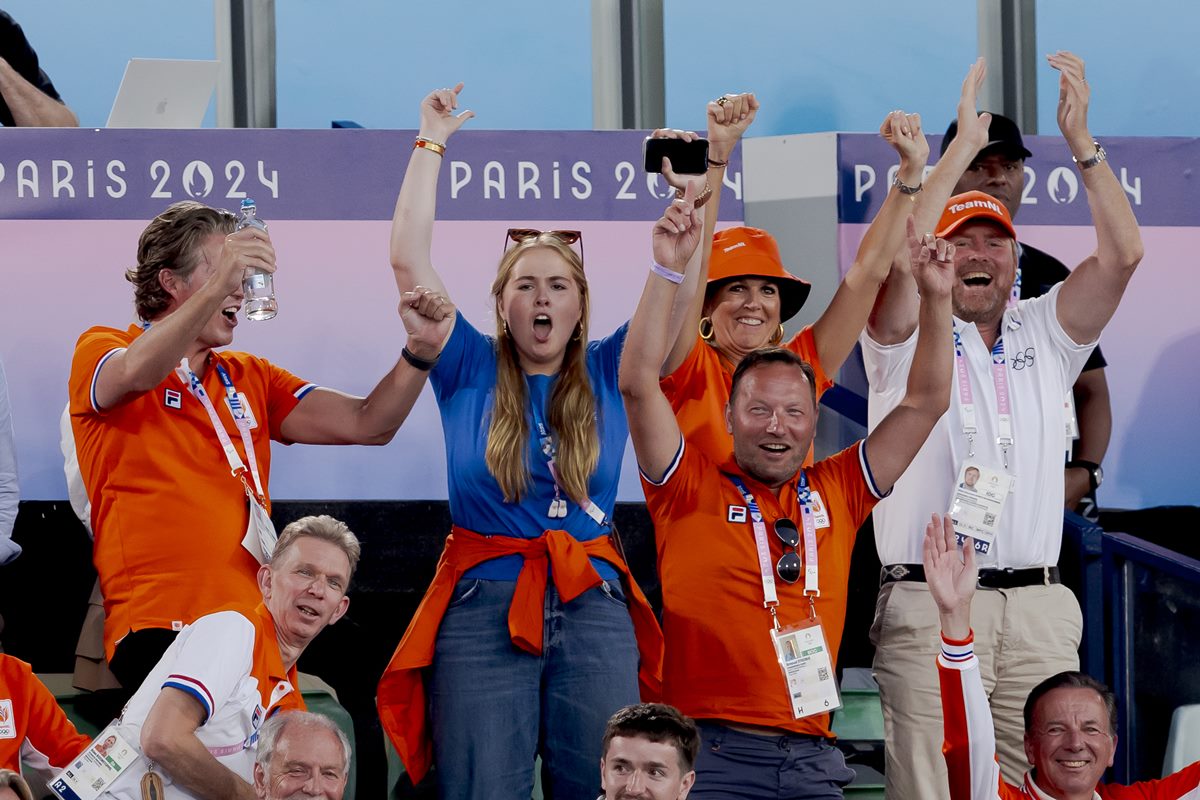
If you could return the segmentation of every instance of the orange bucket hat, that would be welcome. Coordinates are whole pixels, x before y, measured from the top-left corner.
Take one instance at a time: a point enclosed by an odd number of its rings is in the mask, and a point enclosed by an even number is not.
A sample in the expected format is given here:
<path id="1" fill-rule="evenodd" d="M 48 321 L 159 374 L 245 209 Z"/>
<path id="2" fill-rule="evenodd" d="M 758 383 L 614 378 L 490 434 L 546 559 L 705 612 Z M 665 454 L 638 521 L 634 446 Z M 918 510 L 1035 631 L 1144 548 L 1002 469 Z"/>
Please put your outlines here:
<path id="1" fill-rule="evenodd" d="M 780 321 L 785 322 L 798 312 L 809 295 L 811 284 L 792 275 L 783 265 L 775 239 L 768 233 L 760 229 L 742 226 L 723 230 L 715 234 L 709 268 L 709 277 L 706 289 L 706 300 L 722 285 L 738 278 L 753 277 L 772 281 L 778 288 L 780 296 Z"/>

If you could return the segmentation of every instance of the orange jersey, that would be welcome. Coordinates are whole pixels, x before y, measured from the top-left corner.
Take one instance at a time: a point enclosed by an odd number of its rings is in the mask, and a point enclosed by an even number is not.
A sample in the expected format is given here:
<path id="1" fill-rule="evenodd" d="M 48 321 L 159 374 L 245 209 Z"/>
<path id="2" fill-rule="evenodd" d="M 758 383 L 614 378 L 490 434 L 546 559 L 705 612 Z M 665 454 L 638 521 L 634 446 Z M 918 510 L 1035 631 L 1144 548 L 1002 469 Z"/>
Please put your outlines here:
<path id="1" fill-rule="evenodd" d="M 126 331 L 96 327 L 82 334 L 75 351 L 69 383 L 71 421 L 81 473 L 92 504 L 92 525 L 95 536 L 94 561 L 105 599 L 105 650 L 110 659 L 117 642 L 129 632 L 148 628 L 178 629 L 203 615 L 232 602 L 253 607 L 262 599 L 256 583 L 257 560 L 240 544 L 248 525 L 248 506 L 240 477 L 233 476 L 206 411 L 174 371 L 154 389 L 131 397 L 110 409 L 97 409 L 93 393 L 94 380 L 107 358 L 126 347 L 143 332 L 133 325 Z M 214 353 L 202 381 L 243 463 L 247 457 L 215 365 L 225 367 L 255 424 L 251 433 L 262 483 L 268 485 L 271 439 L 282 440 L 280 424 L 312 386 L 261 358 L 238 352 Z"/>
<path id="2" fill-rule="evenodd" d="M 34 674 L 29 664 L 14 657 L 0 654 L 0 768 L 20 772 L 22 760 L 38 771 L 56 771 L 67 767 L 74 758 L 88 746 L 90 740 L 79 733 L 58 705 L 50 691 Z"/>
<path id="3" fill-rule="evenodd" d="M 704 452 L 709 459 L 719 464 L 725 462 L 733 452 L 732 436 L 726 428 L 725 411 L 730 395 L 734 368 L 723 359 L 715 348 L 698 338 L 690 353 L 674 372 L 660 381 L 660 387 L 672 406 L 682 433 L 689 445 Z M 811 326 L 806 326 L 782 346 L 796 354 L 812 366 L 817 380 L 816 393 L 817 399 L 834 384 L 825 373 L 818 355 Z M 804 465 L 812 465 L 813 454 L 811 446 Z"/>
<path id="4" fill-rule="evenodd" d="M 771 490 L 741 472 L 731 458 L 721 464 L 712 461 L 689 441 L 682 445 L 677 462 L 657 486 L 642 477 L 648 505 L 654 523 L 663 596 L 663 631 L 664 637 L 663 700 L 692 717 L 779 728 L 802 734 L 831 737 L 828 714 L 796 720 L 792 715 L 788 689 L 770 637 L 771 617 L 766 609 L 752 522 L 744 499 L 727 474 L 736 474 L 755 497 L 767 526 L 772 564 L 783 554 L 783 545 L 771 531 L 772 522 L 784 516 L 802 527 L 795 478 L 782 488 L 778 499 Z M 817 512 L 823 509 L 829 525 L 816 527 L 820 595 L 815 604 L 834 663 L 844 627 L 850 560 L 857 530 L 878 499 L 861 442 L 805 470 Z M 777 581 L 779 623 L 785 626 L 806 620 L 809 610 L 803 581 L 793 584 Z"/>

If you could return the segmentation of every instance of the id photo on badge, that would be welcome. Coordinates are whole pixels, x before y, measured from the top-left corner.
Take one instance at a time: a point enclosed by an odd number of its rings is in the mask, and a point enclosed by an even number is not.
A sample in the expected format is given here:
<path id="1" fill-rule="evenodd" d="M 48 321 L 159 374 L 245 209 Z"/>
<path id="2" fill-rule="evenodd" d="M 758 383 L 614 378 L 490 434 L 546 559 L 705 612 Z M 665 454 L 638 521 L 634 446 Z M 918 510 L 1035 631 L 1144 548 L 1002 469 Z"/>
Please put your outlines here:
<path id="1" fill-rule="evenodd" d="M 981 553 L 987 553 L 995 539 L 1001 516 L 1012 486 L 1012 476 L 976 463 L 965 462 L 960 469 L 950 512 L 960 543 L 965 536 L 971 536 L 975 541 L 975 549 Z"/>

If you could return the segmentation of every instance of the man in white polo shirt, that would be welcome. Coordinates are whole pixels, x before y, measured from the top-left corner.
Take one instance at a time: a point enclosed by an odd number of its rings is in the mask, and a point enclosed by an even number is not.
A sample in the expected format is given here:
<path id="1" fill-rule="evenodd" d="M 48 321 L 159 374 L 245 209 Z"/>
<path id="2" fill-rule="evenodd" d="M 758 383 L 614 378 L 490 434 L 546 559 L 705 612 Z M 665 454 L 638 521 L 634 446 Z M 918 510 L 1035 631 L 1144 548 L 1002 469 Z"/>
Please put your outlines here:
<path id="1" fill-rule="evenodd" d="M 966 92 L 958 110 L 959 134 L 926 181 L 914 215 L 919 230 L 936 226 L 937 236 L 955 245 L 955 376 L 950 406 L 889 497 L 874 512 L 877 548 L 884 567 L 872 638 L 876 645 L 875 669 L 884 706 L 887 747 L 886 775 L 888 796 L 932 800 L 947 797 L 946 769 L 942 757 L 942 715 L 934 660 L 940 620 L 923 579 L 922 532 L 931 512 L 950 512 L 958 532 L 973 536 L 982 569 L 972 619 L 976 649 L 996 724 L 999 758 L 1008 781 L 1018 783 L 1024 767 L 1022 706 L 1032 687 L 1050 675 L 1077 668 L 1082 615 L 1072 592 L 1060 584 L 1056 565 L 1061 544 L 1065 415 L 1063 400 L 1119 302 L 1142 255 L 1141 237 L 1126 195 L 1086 125 L 1089 90 L 1080 58 L 1062 51 L 1048 57 L 1051 66 L 1060 72 L 1059 126 L 1076 160 L 1096 231 L 1097 249 L 1046 295 L 1006 308 L 1015 276 L 1016 238 L 1007 209 L 996 199 L 977 191 L 945 199 L 986 138 L 990 114 L 976 115 L 973 96 Z M 910 279 L 894 268 L 862 340 L 870 391 L 869 423 L 881 420 L 902 396 L 916 339 L 917 297 Z M 970 493 L 962 485 L 971 469 L 980 473 Z"/>
<path id="2" fill-rule="evenodd" d="M 350 602 L 346 593 L 361 551 L 356 536 L 342 523 L 326 515 L 299 519 L 284 528 L 269 564 L 260 568 L 258 579 L 264 602 L 254 609 L 236 607 L 203 616 L 184 628 L 125 708 L 117 732 L 144 757 L 119 775 L 103 797 L 135 800 L 152 795 L 167 800 L 255 800 L 253 773 L 259 728 L 267 718 L 279 711 L 304 708 L 297 684 L 295 664 L 303 650 L 321 630 L 344 615 Z M 144 786 L 161 782 L 163 790 L 154 795 L 144 794 Z"/>

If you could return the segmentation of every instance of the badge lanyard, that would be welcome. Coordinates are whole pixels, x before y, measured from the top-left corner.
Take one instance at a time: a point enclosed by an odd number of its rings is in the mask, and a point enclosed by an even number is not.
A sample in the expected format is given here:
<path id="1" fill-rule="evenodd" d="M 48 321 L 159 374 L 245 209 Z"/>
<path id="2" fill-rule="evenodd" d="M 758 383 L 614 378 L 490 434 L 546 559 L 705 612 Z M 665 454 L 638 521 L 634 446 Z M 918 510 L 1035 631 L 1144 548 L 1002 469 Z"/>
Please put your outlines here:
<path id="1" fill-rule="evenodd" d="M 250 432 L 251 422 L 247 417 L 240 397 L 227 371 L 218 363 L 215 368 L 224 388 L 236 426 L 240 433 L 246 453 L 246 458 L 256 491 L 251 489 L 245 478 L 247 466 L 243 463 L 200 380 L 191 369 L 186 357 L 181 360 L 178 372 L 192 393 L 205 409 L 213 426 L 215 433 L 230 466 L 231 474 L 240 477 L 247 494 L 261 506 L 265 507 L 265 495 L 257 467 L 257 460 Z"/>
<path id="2" fill-rule="evenodd" d="M 1002 449 L 1005 469 L 1008 469 L 1008 450 L 1014 443 L 1011 408 L 1003 336 L 996 340 L 991 350 L 992 376 L 997 402 L 998 421 L 996 442 Z M 977 429 L 975 404 L 960 331 L 956 326 L 953 333 L 957 382 L 963 423 L 963 433 L 967 436 L 969 444 L 968 458 L 975 456 L 974 439 Z"/>
<path id="3" fill-rule="evenodd" d="M 546 515 L 552 519 L 564 519 L 567 515 L 567 501 L 562 496 L 556 462 L 557 447 L 554 437 L 535 403 L 531 403 L 535 425 L 537 429 L 541 451 L 545 457 L 554 487 L 555 494 Z M 609 527 L 609 521 L 605 513 L 585 495 L 580 502 L 581 509 L 601 527 Z"/>
<path id="4" fill-rule="evenodd" d="M 764 607 L 768 608 L 775 628 L 780 629 L 776 608 L 779 604 L 775 580 L 775 568 L 771 561 L 769 543 L 764 520 L 758 504 L 741 479 L 737 475 L 726 474 L 738 490 L 746 504 L 752 520 L 764 597 Z M 810 603 L 810 616 L 815 619 L 815 599 L 820 596 L 819 584 L 815 518 L 811 506 L 811 494 L 805 472 L 801 469 L 797 485 L 797 497 L 802 517 L 805 583 L 804 592 Z"/>

